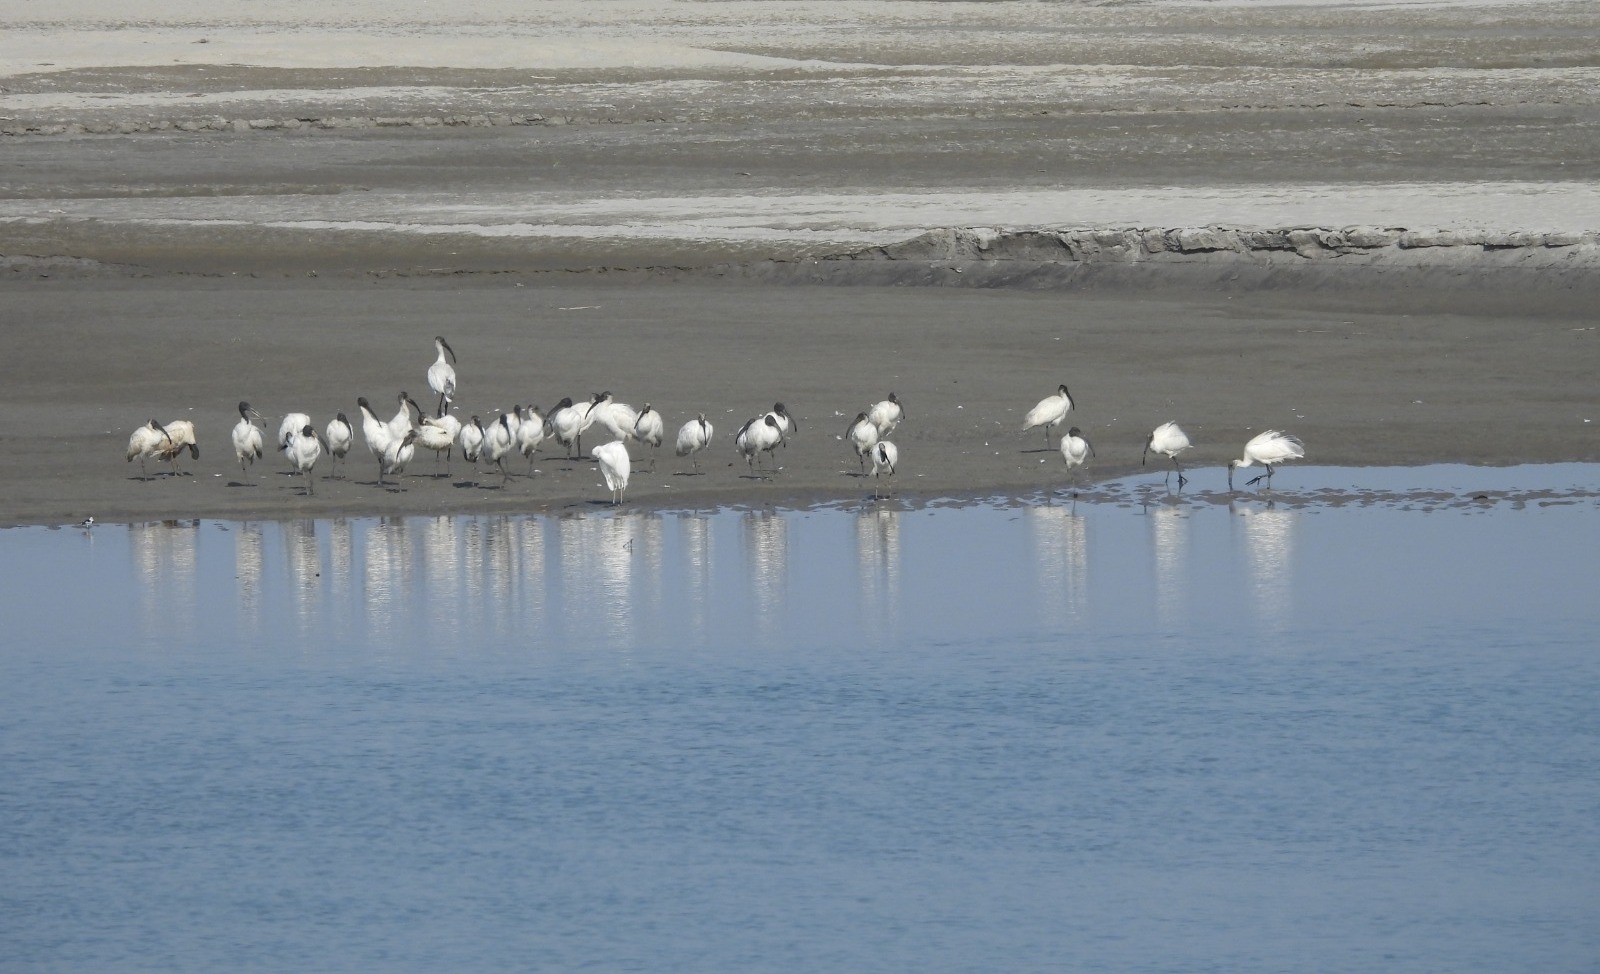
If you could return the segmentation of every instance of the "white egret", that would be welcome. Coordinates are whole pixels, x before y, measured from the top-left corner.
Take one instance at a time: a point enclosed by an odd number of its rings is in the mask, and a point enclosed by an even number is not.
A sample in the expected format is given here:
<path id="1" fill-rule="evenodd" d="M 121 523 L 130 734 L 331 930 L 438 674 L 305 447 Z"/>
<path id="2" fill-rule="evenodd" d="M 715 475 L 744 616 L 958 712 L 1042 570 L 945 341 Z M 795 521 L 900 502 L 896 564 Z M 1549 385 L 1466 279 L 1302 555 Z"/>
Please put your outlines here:
<path id="1" fill-rule="evenodd" d="M 311 473 L 326 445 L 323 439 L 313 426 L 308 423 L 297 432 L 292 432 L 285 447 L 285 451 L 294 467 L 304 477 L 304 489 L 307 494 L 314 494 L 314 484 Z"/>
<path id="2" fill-rule="evenodd" d="M 528 462 L 529 476 L 534 474 L 534 454 L 547 436 L 547 423 L 536 406 L 521 407 L 517 406 L 514 410 L 520 422 L 516 429 L 516 448 Z"/>
<path id="3" fill-rule="evenodd" d="M 873 473 L 875 480 L 875 496 L 880 496 L 879 479 L 886 470 L 891 477 L 896 473 L 898 462 L 898 451 L 896 446 L 892 441 L 880 440 L 871 450 L 873 461 Z"/>
<path id="4" fill-rule="evenodd" d="M 692 458 L 695 474 L 699 473 L 698 459 L 694 455 L 709 446 L 713 435 L 713 426 L 707 421 L 704 413 L 699 413 L 696 419 L 685 423 L 678 432 L 676 440 L 676 455 L 680 457 L 688 456 Z"/>
<path id="5" fill-rule="evenodd" d="M 1166 422 L 1155 428 L 1148 436 L 1141 462 L 1144 465 L 1150 452 L 1167 456 L 1172 460 L 1174 468 L 1178 473 L 1178 484 L 1181 489 L 1187 482 L 1177 458 L 1178 454 L 1190 448 L 1192 444 L 1187 434 L 1174 422 Z"/>
<path id="6" fill-rule="evenodd" d="M 629 482 L 631 462 L 624 440 L 617 440 L 599 445 L 593 449 L 592 456 L 599 464 L 607 487 L 611 492 L 613 505 L 620 504 Z"/>
<path id="7" fill-rule="evenodd" d="M 446 407 L 453 398 L 456 390 L 456 374 L 452 364 L 456 357 L 454 351 L 443 337 L 435 337 L 434 342 L 437 353 L 437 360 L 427 369 L 427 380 L 430 388 L 440 396 L 438 411 L 441 415 L 446 411 Z"/>
<path id="8" fill-rule="evenodd" d="M 127 452 L 127 461 L 131 462 L 137 458 L 141 464 L 141 476 L 149 477 L 145 465 L 146 459 L 157 459 L 164 456 L 165 449 L 171 442 L 171 437 L 160 423 L 152 418 L 148 423 L 135 429 L 130 436 Z"/>
<path id="9" fill-rule="evenodd" d="M 755 463 L 761 452 L 771 452 L 781 443 L 785 442 L 784 434 L 775 415 L 769 413 L 748 420 L 735 435 L 735 445 L 739 452 L 745 456 L 753 476 Z"/>
<path id="10" fill-rule="evenodd" d="M 1242 458 L 1228 462 L 1228 476 L 1229 490 L 1233 489 L 1233 470 L 1237 467 L 1248 467 L 1255 463 L 1261 463 L 1267 472 L 1248 481 L 1247 486 L 1253 485 L 1266 478 L 1269 490 L 1275 465 L 1289 460 L 1304 458 L 1304 446 L 1297 437 L 1275 430 L 1268 430 L 1251 438 L 1245 445 Z"/>
<path id="11" fill-rule="evenodd" d="M 656 451 L 664 440 L 664 420 L 660 412 L 654 409 L 650 403 L 646 403 L 637 416 L 633 425 L 632 435 L 635 440 L 650 447 L 650 470 L 653 471 L 655 466 Z"/>
<path id="12" fill-rule="evenodd" d="M 464 459 L 475 466 L 481 454 L 485 437 L 485 433 L 480 419 L 477 415 L 473 415 L 468 423 L 463 425 L 458 437 L 458 442 L 461 447 Z"/>
<path id="13" fill-rule="evenodd" d="M 858 414 L 847 429 L 845 439 L 857 453 L 862 475 L 864 476 L 867 456 L 880 439 L 880 431 L 867 412 L 863 412 Z"/>
<path id="14" fill-rule="evenodd" d="M 337 465 L 346 458 L 354 443 L 354 433 L 349 421 L 345 414 L 341 412 L 327 425 L 325 439 L 330 457 L 330 477 L 336 475 Z"/>
<path id="15" fill-rule="evenodd" d="M 511 476 L 503 461 L 516 447 L 516 433 L 512 425 L 511 413 L 502 413 L 498 420 L 485 430 L 483 446 L 483 457 L 499 468 L 505 480 L 509 480 Z"/>
<path id="16" fill-rule="evenodd" d="M 889 435 L 905 417 L 902 405 L 895 392 L 890 392 L 887 399 L 879 402 L 872 406 L 867 415 L 877 431 L 879 438 Z"/>
<path id="17" fill-rule="evenodd" d="M 378 463 L 379 471 L 378 482 L 381 486 L 384 482 L 384 456 L 390 446 L 396 439 L 389 426 L 375 415 L 366 397 L 359 397 L 357 402 L 362 415 L 363 433 L 366 444 Z"/>
<path id="18" fill-rule="evenodd" d="M 241 401 L 238 406 L 241 418 L 232 431 L 232 441 L 243 475 L 247 473 L 247 466 L 263 456 L 263 442 L 262 431 L 250 418 L 262 419 L 260 415 L 248 402 Z"/>
<path id="19" fill-rule="evenodd" d="M 1070 428 L 1067 434 L 1060 442 L 1060 450 L 1067 468 L 1070 472 L 1085 465 L 1088 458 L 1094 456 L 1094 451 L 1092 446 L 1077 426 Z"/>
<path id="20" fill-rule="evenodd" d="M 1066 384 L 1060 384 L 1057 392 L 1043 399 L 1026 414 L 1022 432 L 1038 426 L 1043 426 L 1048 450 L 1050 446 L 1050 429 L 1061 424 L 1070 410 L 1075 406 Z"/>

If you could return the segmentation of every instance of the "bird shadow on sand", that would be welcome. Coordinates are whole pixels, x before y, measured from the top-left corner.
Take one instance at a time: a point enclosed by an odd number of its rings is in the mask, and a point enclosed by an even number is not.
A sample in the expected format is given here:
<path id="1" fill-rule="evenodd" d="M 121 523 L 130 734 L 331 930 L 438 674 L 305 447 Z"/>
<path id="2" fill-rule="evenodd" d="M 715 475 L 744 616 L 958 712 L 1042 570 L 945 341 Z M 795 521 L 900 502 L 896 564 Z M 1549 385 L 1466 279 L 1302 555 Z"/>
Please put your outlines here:
<path id="1" fill-rule="evenodd" d="M 255 488 L 261 486 L 255 482 L 240 481 L 234 480 L 227 483 L 227 487 L 232 488 Z"/>
<path id="2" fill-rule="evenodd" d="M 1025 448 L 1018 451 L 1024 454 L 1053 453 L 1060 451 L 1055 447 L 1048 447 L 1044 448 Z"/>

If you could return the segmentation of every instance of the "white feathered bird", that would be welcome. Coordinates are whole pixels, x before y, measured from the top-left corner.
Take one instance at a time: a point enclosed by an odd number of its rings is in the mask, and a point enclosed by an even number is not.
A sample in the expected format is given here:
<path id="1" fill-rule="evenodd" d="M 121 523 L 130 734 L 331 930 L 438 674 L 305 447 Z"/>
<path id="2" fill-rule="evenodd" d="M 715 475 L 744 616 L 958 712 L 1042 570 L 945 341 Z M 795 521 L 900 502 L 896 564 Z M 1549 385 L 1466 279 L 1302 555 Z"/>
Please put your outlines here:
<path id="1" fill-rule="evenodd" d="M 427 369 L 427 380 L 431 389 L 439 395 L 438 413 L 443 414 L 448 404 L 454 397 L 456 390 L 456 374 L 452 364 L 456 357 L 454 351 L 443 337 L 435 337 L 434 342 L 437 353 L 437 360 Z"/>
<path id="2" fill-rule="evenodd" d="M 592 456 L 598 463 L 607 487 L 611 492 L 613 505 L 621 503 L 629 481 L 631 466 L 631 461 L 624 442 L 617 440 L 596 446 L 592 452 Z"/>
<path id="3" fill-rule="evenodd" d="M 1068 412 L 1075 406 L 1066 384 L 1061 384 L 1055 394 L 1045 397 L 1026 414 L 1022 428 L 1023 433 L 1035 427 L 1043 426 L 1048 450 L 1050 446 L 1050 429 L 1061 424 L 1065 419 Z"/>
<path id="4" fill-rule="evenodd" d="M 678 457 L 691 456 L 696 475 L 700 472 L 696 454 L 708 447 L 712 439 L 714 428 L 707 420 L 704 413 L 699 413 L 697 418 L 685 423 L 677 433 L 675 453 Z"/>
<path id="5" fill-rule="evenodd" d="M 337 475 L 338 464 L 346 458 L 354 443 L 354 432 L 346 415 L 341 412 L 326 426 L 325 438 L 330 459 L 330 477 Z"/>
<path id="6" fill-rule="evenodd" d="M 1228 489 L 1233 490 L 1233 470 L 1237 467 L 1248 467 L 1255 463 L 1261 463 L 1267 472 L 1248 481 L 1247 486 L 1253 485 L 1265 478 L 1269 489 L 1275 465 L 1290 460 L 1304 458 L 1304 446 L 1297 437 L 1275 430 L 1268 430 L 1251 438 L 1244 447 L 1242 458 L 1228 461 Z"/>
<path id="7" fill-rule="evenodd" d="M 858 414 L 847 429 L 845 439 L 857 454 L 861 470 L 864 476 L 868 456 L 874 446 L 879 442 L 881 435 L 877 426 L 872 420 L 868 413 L 863 412 Z"/>
<path id="8" fill-rule="evenodd" d="M 292 465 L 304 477 L 304 489 L 307 494 L 314 494 L 314 483 L 311 473 L 326 445 L 321 436 L 311 424 L 307 423 L 297 432 L 291 432 L 284 449 Z"/>
<path id="9" fill-rule="evenodd" d="M 1069 471 L 1073 471 L 1084 466 L 1089 458 L 1094 455 L 1093 447 L 1077 426 L 1070 428 L 1066 436 L 1061 440 L 1060 448 L 1065 464 Z"/>
<path id="10" fill-rule="evenodd" d="M 247 473 L 248 466 L 263 456 L 263 437 L 261 428 L 256 426 L 251 417 L 261 420 L 260 414 L 247 402 L 241 401 L 238 406 L 241 418 L 232 431 L 232 442 L 243 475 Z"/>
<path id="11" fill-rule="evenodd" d="M 1174 422 L 1167 422 L 1158 426 L 1149 434 L 1141 461 L 1142 466 L 1150 453 L 1167 456 L 1172 460 L 1174 469 L 1178 472 L 1178 481 L 1180 489 L 1187 481 L 1177 458 L 1180 453 L 1190 448 L 1192 444 L 1187 434 Z"/>
<path id="12" fill-rule="evenodd" d="M 632 437 L 637 441 L 650 447 L 650 470 L 654 471 L 656 452 L 664 440 L 664 420 L 660 412 L 654 409 L 650 403 L 646 403 L 637 415 L 632 430 Z"/>
<path id="13" fill-rule="evenodd" d="M 888 436 L 905 418 L 904 409 L 895 392 L 890 391 L 887 399 L 879 402 L 872 406 L 867 415 L 877 431 L 879 438 Z"/>
<path id="14" fill-rule="evenodd" d="M 871 450 L 873 461 L 873 473 L 875 480 L 875 496 L 881 496 L 879 485 L 881 476 L 887 471 L 888 475 L 892 477 L 896 473 L 898 462 L 898 451 L 896 446 L 893 442 L 886 440 L 880 440 Z"/>

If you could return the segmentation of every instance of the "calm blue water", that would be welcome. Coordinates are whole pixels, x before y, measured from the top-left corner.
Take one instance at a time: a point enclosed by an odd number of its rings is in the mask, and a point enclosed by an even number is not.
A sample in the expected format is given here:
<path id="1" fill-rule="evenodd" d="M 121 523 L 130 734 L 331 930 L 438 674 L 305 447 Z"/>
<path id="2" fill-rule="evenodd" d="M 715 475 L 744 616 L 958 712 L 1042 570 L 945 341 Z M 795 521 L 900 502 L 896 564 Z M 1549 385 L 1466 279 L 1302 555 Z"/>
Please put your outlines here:
<path id="1" fill-rule="evenodd" d="M 1597 972 L 1600 957 L 1600 502 L 1559 492 L 1597 485 L 1592 466 L 1430 471 L 1434 494 L 1287 493 L 1224 504 L 1131 490 L 1115 503 L 826 510 L 252 523 L 195 522 L 0 532 L 0 614 L 0 969 L 9 972 L 419 971 L 950 972 L 1161 971 Z M 1465 497 L 1478 490 L 1555 488 L 1558 496 Z"/>

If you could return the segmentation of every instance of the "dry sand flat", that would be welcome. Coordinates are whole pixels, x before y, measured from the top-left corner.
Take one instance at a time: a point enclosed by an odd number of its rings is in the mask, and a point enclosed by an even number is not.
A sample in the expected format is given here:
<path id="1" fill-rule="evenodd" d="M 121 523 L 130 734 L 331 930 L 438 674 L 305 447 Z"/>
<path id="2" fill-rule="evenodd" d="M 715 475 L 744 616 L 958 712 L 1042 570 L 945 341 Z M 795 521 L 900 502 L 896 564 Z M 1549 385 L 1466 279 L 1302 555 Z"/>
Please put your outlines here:
<path id="1" fill-rule="evenodd" d="M 539 509 L 604 496 L 590 467 L 541 461 L 542 476 L 495 490 L 458 478 L 420 478 L 398 494 L 372 488 L 369 459 L 310 500 L 275 473 L 239 487 L 225 441 L 240 397 L 269 412 L 353 413 L 357 394 L 387 404 L 402 386 L 420 398 L 433 334 L 446 333 L 463 356 L 461 409 L 480 413 L 608 388 L 681 419 L 704 408 L 724 435 L 707 476 L 639 475 L 629 496 L 645 503 L 807 501 L 869 494 L 838 434 L 853 412 L 894 388 L 909 402 L 901 489 L 925 494 L 1029 491 L 1059 481 L 1058 460 L 1012 429 L 1022 410 L 1062 380 L 1079 396 L 1104 476 L 1128 471 L 1146 427 L 1171 417 L 1197 434 L 1196 462 L 1220 464 L 1253 427 L 1292 427 L 1322 463 L 1597 459 L 1593 308 L 1600 248 L 1599 10 L 1589 3 L 1302 4 L 603 3 L 223 3 L 57 4 L 0 12 L 0 318 L 9 347 L 0 369 L 0 408 L 46 434 L 0 458 L 0 520 Z M 147 416 L 199 418 L 203 453 L 194 479 L 130 481 L 121 444 Z M 772 482 L 741 479 L 727 437 L 746 414 L 781 397 L 806 424 Z"/>

